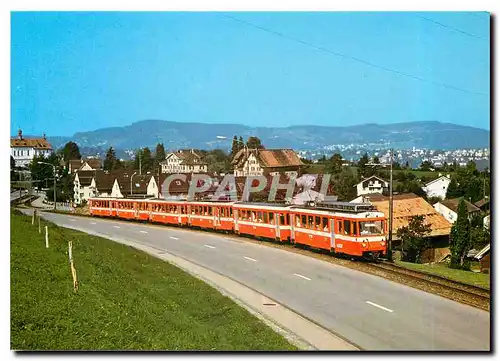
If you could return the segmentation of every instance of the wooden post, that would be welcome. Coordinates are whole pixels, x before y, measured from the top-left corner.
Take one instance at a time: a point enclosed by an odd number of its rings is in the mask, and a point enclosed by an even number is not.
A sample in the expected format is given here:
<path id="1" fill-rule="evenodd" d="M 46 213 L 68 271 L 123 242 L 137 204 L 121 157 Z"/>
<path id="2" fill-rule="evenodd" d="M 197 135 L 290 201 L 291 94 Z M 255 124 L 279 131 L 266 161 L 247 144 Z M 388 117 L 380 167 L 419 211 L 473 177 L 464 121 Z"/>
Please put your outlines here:
<path id="1" fill-rule="evenodd" d="M 33 209 L 32 224 L 33 226 L 35 222 L 36 213 L 36 209 Z"/>
<path id="2" fill-rule="evenodd" d="M 73 258 L 72 253 L 72 241 L 69 241 L 68 244 L 68 253 L 70 265 L 71 272 L 73 280 L 74 293 L 78 291 L 78 282 L 77 277 L 76 270 L 74 266 Z"/>
<path id="3" fill-rule="evenodd" d="M 41 233 L 41 225 L 40 216 L 38 216 L 38 229 L 40 235 Z"/>
<path id="4" fill-rule="evenodd" d="M 45 234 L 46 248 L 49 248 L 49 244 L 48 231 L 48 226 L 45 226 Z"/>

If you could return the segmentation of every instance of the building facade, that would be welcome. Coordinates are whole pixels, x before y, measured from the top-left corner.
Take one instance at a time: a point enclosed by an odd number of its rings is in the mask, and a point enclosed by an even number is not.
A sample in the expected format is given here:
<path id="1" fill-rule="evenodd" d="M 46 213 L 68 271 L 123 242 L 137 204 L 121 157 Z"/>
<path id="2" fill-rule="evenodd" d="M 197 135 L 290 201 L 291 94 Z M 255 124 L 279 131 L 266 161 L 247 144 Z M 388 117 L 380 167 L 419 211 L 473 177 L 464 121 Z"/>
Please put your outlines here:
<path id="1" fill-rule="evenodd" d="M 207 172 L 208 168 L 208 164 L 203 161 L 201 155 L 197 154 L 194 150 L 180 150 L 176 152 L 172 152 L 167 154 L 165 160 L 160 163 L 162 173 L 198 173 Z"/>
<path id="2" fill-rule="evenodd" d="M 284 174 L 290 177 L 298 177 L 303 164 L 298 155 L 291 149 L 242 149 L 237 152 L 232 161 L 232 164 L 234 168 L 234 176 L 239 177 L 247 176 L 274 175 Z"/>
<path id="3" fill-rule="evenodd" d="M 433 205 L 434 209 L 444 217 L 448 221 L 451 223 L 455 223 L 457 219 L 457 214 L 459 201 L 459 197 L 454 199 L 446 199 L 439 202 Z M 470 220 L 476 215 L 480 214 L 481 210 L 473 204 L 465 200 L 466 205 L 469 219 Z"/>
<path id="4" fill-rule="evenodd" d="M 388 188 L 388 182 L 376 176 L 372 176 L 363 180 L 359 183 L 355 185 L 357 189 L 357 196 L 359 197 L 363 195 L 372 194 L 383 194 L 384 190 Z"/>
<path id="5" fill-rule="evenodd" d="M 436 197 L 441 199 L 445 199 L 448 187 L 451 181 L 449 175 L 441 176 L 434 180 L 427 183 L 422 189 L 426 193 L 427 197 Z"/>
<path id="6" fill-rule="evenodd" d="M 43 155 L 43 156 L 47 157 L 51 155 L 53 151 L 51 144 L 47 140 L 45 134 L 40 138 L 24 138 L 22 134 L 22 130 L 20 129 L 17 137 L 11 137 L 11 155 L 14 159 L 17 167 L 27 167 L 35 156 Z"/>

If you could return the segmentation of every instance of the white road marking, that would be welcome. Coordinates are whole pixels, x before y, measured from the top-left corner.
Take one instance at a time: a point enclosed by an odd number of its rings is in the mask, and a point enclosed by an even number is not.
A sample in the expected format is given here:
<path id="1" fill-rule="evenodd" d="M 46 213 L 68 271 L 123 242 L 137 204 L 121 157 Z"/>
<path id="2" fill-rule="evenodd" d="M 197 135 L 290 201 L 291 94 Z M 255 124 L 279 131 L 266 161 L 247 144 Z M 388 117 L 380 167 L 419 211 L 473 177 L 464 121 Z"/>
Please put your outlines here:
<path id="1" fill-rule="evenodd" d="M 68 219 L 71 221 L 76 222 L 76 219 L 70 218 Z"/>
<path id="2" fill-rule="evenodd" d="M 254 259 L 249 257 L 244 256 L 244 258 L 251 261 L 255 262 L 258 261 Z"/>
<path id="3" fill-rule="evenodd" d="M 179 238 L 171 236 L 169 238 L 176 240 L 180 239 Z"/>
<path id="4" fill-rule="evenodd" d="M 208 248 L 215 249 L 215 247 L 210 245 L 203 245 Z"/>
<path id="5" fill-rule="evenodd" d="M 117 228 L 121 228 L 119 226 L 115 225 L 112 227 Z"/>
<path id="6" fill-rule="evenodd" d="M 147 233 L 149 232 L 141 230 L 140 233 L 148 234 Z"/>
<path id="7" fill-rule="evenodd" d="M 305 279 L 310 281 L 311 279 L 302 275 L 294 273 L 295 276 Z"/>
<path id="8" fill-rule="evenodd" d="M 379 308 L 388 312 L 392 313 L 394 311 L 392 310 L 377 304 L 370 301 L 366 301 L 366 303 Z"/>
<path id="9" fill-rule="evenodd" d="M 96 222 L 90 222 L 90 224 L 95 225 L 96 225 Z"/>

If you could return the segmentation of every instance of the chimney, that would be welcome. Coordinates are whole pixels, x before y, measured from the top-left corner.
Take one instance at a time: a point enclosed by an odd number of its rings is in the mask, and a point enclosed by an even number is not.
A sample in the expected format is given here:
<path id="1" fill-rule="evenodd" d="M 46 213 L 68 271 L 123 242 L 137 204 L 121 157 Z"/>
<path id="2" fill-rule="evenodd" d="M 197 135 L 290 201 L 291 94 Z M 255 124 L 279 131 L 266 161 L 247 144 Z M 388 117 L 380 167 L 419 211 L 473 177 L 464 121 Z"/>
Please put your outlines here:
<path id="1" fill-rule="evenodd" d="M 46 140 L 46 135 L 44 131 L 43 135 L 43 139 Z"/>
<path id="2" fill-rule="evenodd" d="M 22 131 L 20 128 L 18 131 L 18 136 L 19 140 L 22 140 L 23 139 L 22 135 Z"/>

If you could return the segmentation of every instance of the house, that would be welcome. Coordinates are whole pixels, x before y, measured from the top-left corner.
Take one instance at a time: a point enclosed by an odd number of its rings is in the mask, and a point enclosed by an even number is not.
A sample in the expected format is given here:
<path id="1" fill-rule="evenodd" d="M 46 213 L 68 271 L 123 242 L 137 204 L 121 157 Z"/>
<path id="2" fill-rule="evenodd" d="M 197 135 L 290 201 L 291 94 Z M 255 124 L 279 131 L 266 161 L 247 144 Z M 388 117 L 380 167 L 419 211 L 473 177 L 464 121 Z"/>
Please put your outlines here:
<path id="1" fill-rule="evenodd" d="M 19 129 L 17 137 L 11 137 L 10 143 L 11 149 L 11 155 L 14 159 L 17 167 L 27 167 L 31 162 L 34 156 L 38 156 L 42 155 L 47 158 L 53 151 L 51 144 L 47 140 L 45 134 L 40 138 L 24 138 L 22 134 L 22 130 Z"/>
<path id="2" fill-rule="evenodd" d="M 421 215 L 425 217 L 424 223 L 431 225 L 431 231 L 428 236 L 437 242 L 442 241 L 447 245 L 451 228 L 451 224 L 428 203 L 423 198 L 411 193 L 393 195 L 393 214 L 392 235 L 393 241 L 401 241 L 397 235 L 397 230 L 408 225 L 411 217 Z M 365 200 L 376 206 L 377 210 L 383 212 L 389 219 L 389 197 L 378 194 L 366 196 Z M 395 242 L 395 246 L 399 242 Z"/>
<path id="3" fill-rule="evenodd" d="M 481 273 L 490 273 L 490 244 L 488 244 L 475 255 L 474 258 L 480 262 L 480 269 Z"/>
<path id="4" fill-rule="evenodd" d="M 180 150 L 176 152 L 171 152 L 167 154 L 165 160 L 160 163 L 162 173 L 198 173 L 207 172 L 208 168 L 208 164 L 202 160 L 202 157 L 191 149 L 192 150 Z"/>
<path id="5" fill-rule="evenodd" d="M 486 197 L 474 203 L 475 206 L 479 208 L 483 211 L 489 211 L 490 207 L 490 200 L 488 196 L 486 196 Z"/>
<path id="6" fill-rule="evenodd" d="M 80 170 L 87 171 L 98 170 L 102 168 L 100 159 L 94 158 L 90 158 L 92 159 L 83 160 L 85 159 L 77 160 L 70 160 L 68 163 L 68 171 L 70 174 L 76 172 Z"/>
<path id="7" fill-rule="evenodd" d="M 171 181 L 168 185 L 168 195 L 163 187 L 165 180 L 170 176 L 175 175 L 162 173 L 159 175 L 152 176 L 147 185 L 147 193 L 154 196 L 156 198 L 180 200 L 185 200 L 187 198 L 193 175 L 193 173 L 185 174 L 185 180 L 177 178 L 171 180 Z M 219 179 L 212 173 L 200 173 L 208 176 L 210 179 L 211 185 L 209 189 L 204 192 L 196 193 L 196 198 L 205 198 L 214 194 L 216 191 L 219 184 Z"/>
<path id="8" fill-rule="evenodd" d="M 388 188 L 388 182 L 379 177 L 375 176 L 371 176 L 371 177 L 364 179 L 359 183 L 354 186 L 357 188 L 357 197 L 364 195 L 371 194 L 383 194 L 384 190 Z"/>
<path id="9" fill-rule="evenodd" d="M 454 223 L 457 219 L 457 212 L 460 198 L 456 198 L 454 199 L 446 199 L 436 203 L 433 207 L 439 213 L 447 220 L 451 223 Z M 471 221 L 473 217 L 481 212 L 481 210 L 473 204 L 465 200 L 465 201 L 467 207 L 468 217 Z"/>
<path id="10" fill-rule="evenodd" d="M 303 164 L 298 155 L 291 149 L 250 149 L 244 148 L 237 152 L 233 158 L 232 163 L 234 167 L 234 176 L 239 177 L 239 176 L 276 175 L 282 173 L 290 177 L 290 176 L 297 177 Z"/>
<path id="11" fill-rule="evenodd" d="M 448 187 L 451 181 L 449 175 L 445 175 L 447 176 L 442 176 L 425 184 L 422 189 L 426 194 L 428 198 L 433 197 L 437 197 L 441 199 L 445 199 Z"/>
<path id="12" fill-rule="evenodd" d="M 74 186 L 74 192 L 73 199 L 76 204 L 80 204 L 85 201 L 88 201 L 88 199 L 95 196 L 95 171 L 91 170 L 84 170 L 80 171 L 76 171 L 73 182 Z"/>

